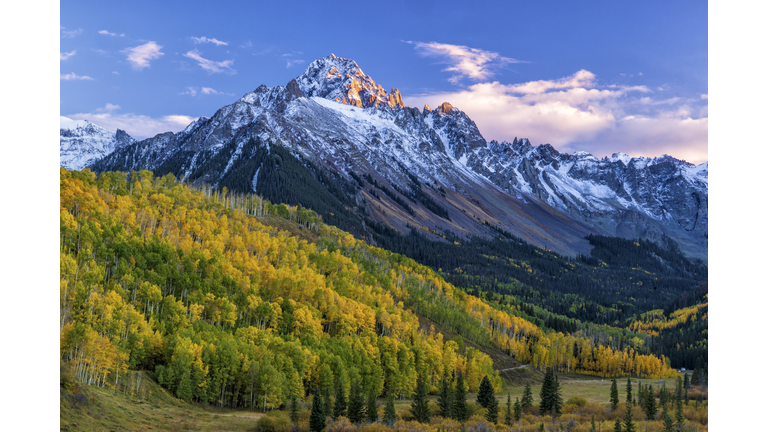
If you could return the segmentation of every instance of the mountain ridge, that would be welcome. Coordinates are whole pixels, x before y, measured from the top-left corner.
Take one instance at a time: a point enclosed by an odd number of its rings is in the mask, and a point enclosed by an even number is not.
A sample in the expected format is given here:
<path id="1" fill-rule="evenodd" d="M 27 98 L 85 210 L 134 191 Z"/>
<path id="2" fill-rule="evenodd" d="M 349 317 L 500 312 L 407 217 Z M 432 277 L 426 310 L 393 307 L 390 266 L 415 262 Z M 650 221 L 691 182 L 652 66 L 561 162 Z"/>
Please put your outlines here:
<path id="1" fill-rule="evenodd" d="M 292 152 L 352 181 L 351 172 L 370 175 L 379 183 L 397 190 L 391 194 L 413 202 L 414 215 L 401 211 L 394 198 L 374 196 L 363 186 L 354 197 L 373 218 L 405 233 L 409 226 L 421 226 L 438 231 L 448 230 L 462 236 L 470 235 L 493 236 L 484 224 L 500 225 L 531 243 L 572 255 L 588 250 L 584 236 L 598 234 L 656 239 L 666 236 L 676 239 L 688 255 L 706 260 L 707 234 L 708 163 L 696 166 L 665 155 L 658 158 L 630 158 L 622 153 L 600 160 L 587 153 L 563 154 L 547 143 L 534 147 L 526 138 L 510 142 L 486 141 L 473 121 L 464 112 L 447 102 L 435 109 L 425 106 L 423 110 L 405 106 L 397 88 L 387 92 L 360 69 L 355 61 L 330 55 L 310 63 L 304 73 L 284 86 L 267 87 L 263 85 L 208 117 L 201 117 L 178 134 L 166 133 L 119 148 L 93 165 L 96 171 L 145 169 L 167 171 L 191 181 L 217 184 L 234 166 L 249 138 L 285 145 Z M 218 165 L 209 164 L 230 141 L 236 144 L 229 157 Z M 445 207 L 448 218 L 435 215 L 416 195 Z M 259 167 L 252 167 L 251 177 L 259 174 Z M 207 163 L 210 169 L 202 173 L 199 168 Z M 387 204 L 378 212 L 375 202 Z"/>

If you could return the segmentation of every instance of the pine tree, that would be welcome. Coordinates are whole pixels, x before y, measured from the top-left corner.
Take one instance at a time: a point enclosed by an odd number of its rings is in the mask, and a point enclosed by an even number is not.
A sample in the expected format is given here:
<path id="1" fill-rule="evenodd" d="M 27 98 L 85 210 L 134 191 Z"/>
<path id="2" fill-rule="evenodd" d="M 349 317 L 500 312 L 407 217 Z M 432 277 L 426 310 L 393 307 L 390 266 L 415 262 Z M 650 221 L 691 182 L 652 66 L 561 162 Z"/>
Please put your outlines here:
<path id="1" fill-rule="evenodd" d="M 511 396 L 508 392 L 507 404 L 506 402 L 505 420 L 504 423 L 509 426 L 511 426 L 513 417 L 512 412 L 511 400 Z"/>
<path id="2" fill-rule="evenodd" d="M 663 423 L 664 421 L 664 427 L 663 431 L 666 432 L 674 432 L 675 428 L 673 419 L 668 415 L 667 414 L 664 418 Z"/>
<path id="3" fill-rule="evenodd" d="M 545 375 L 540 391 L 540 397 L 539 412 L 542 416 L 549 411 L 550 411 L 551 407 L 553 381 L 553 377 L 551 373 L 551 368 L 547 368 Z"/>
<path id="4" fill-rule="evenodd" d="M 326 387 L 323 392 L 324 394 L 323 401 L 324 417 L 331 417 L 333 414 L 333 405 L 331 396 L 330 391 L 330 387 Z"/>
<path id="5" fill-rule="evenodd" d="M 631 406 L 633 400 L 632 395 L 632 387 L 630 378 L 628 376 L 627 380 L 626 393 L 627 395 L 626 400 L 627 404 Z"/>
<path id="6" fill-rule="evenodd" d="M 514 417 L 517 422 L 520 418 L 522 413 L 522 405 L 518 399 L 517 397 L 515 402 L 514 409 Z"/>
<path id="7" fill-rule="evenodd" d="M 495 425 L 498 421 L 498 401 L 495 396 L 491 393 L 491 399 L 486 403 L 488 404 L 487 409 L 486 415 L 485 417 L 487 421 Z"/>
<path id="8" fill-rule="evenodd" d="M 610 399 L 612 407 L 612 410 L 616 410 L 618 406 L 619 402 L 618 388 L 616 379 L 614 378 L 612 381 L 610 393 Z"/>
<path id="9" fill-rule="evenodd" d="M 449 380 L 445 376 L 441 383 L 440 392 L 438 396 L 437 402 L 438 408 L 438 414 L 444 418 L 452 418 L 453 398 L 453 391 L 450 384 Z"/>
<path id="10" fill-rule="evenodd" d="M 676 396 L 675 398 L 676 408 L 679 409 L 682 403 L 683 383 L 682 377 L 678 376 L 676 382 Z"/>
<path id="11" fill-rule="evenodd" d="M 682 427 L 682 426 L 685 421 L 685 419 L 682 406 L 678 406 L 678 407 L 675 413 L 675 419 L 679 428 Z"/>
<path id="12" fill-rule="evenodd" d="M 618 417 L 615 421 L 614 428 L 614 432 L 623 432 L 621 420 Z"/>
<path id="13" fill-rule="evenodd" d="M 590 432 L 595 432 L 597 431 L 596 426 L 594 415 L 593 413 L 591 420 L 591 425 Z"/>
<path id="14" fill-rule="evenodd" d="M 684 390 L 684 404 L 687 406 L 689 403 L 688 389 L 687 386 Z"/>
<path id="15" fill-rule="evenodd" d="M 654 420 L 657 409 L 655 398 L 653 393 L 653 389 L 650 385 L 645 393 L 644 411 L 646 415 L 646 420 Z"/>
<path id="16" fill-rule="evenodd" d="M 376 394 L 375 390 L 373 386 L 371 386 L 368 396 L 367 405 L 366 411 L 368 420 L 372 423 L 378 422 L 378 411 L 376 403 Z"/>
<path id="17" fill-rule="evenodd" d="M 362 392 L 358 383 L 356 382 L 351 386 L 347 412 L 347 416 L 352 423 L 357 424 L 362 423 L 364 416 L 364 402 Z"/>
<path id="18" fill-rule="evenodd" d="M 540 425 L 538 429 L 537 428 L 537 432 L 543 432 L 545 431 L 543 423 L 540 423 Z"/>
<path id="19" fill-rule="evenodd" d="M 453 401 L 453 418 L 462 423 L 469 419 L 470 411 L 466 399 L 466 393 L 464 387 L 464 381 L 462 373 L 460 371 L 456 379 L 456 386 Z"/>
<path id="20" fill-rule="evenodd" d="M 346 415 L 347 405 L 346 398 L 344 392 L 343 384 L 341 380 L 339 380 L 339 383 L 335 397 L 335 402 L 334 404 L 332 418 L 335 420 L 341 417 Z"/>
<path id="21" fill-rule="evenodd" d="M 426 397 L 427 397 L 427 390 L 426 385 L 421 375 L 419 375 L 417 379 L 417 387 L 411 405 L 411 416 L 417 421 L 421 423 L 429 423 L 430 419 L 430 411 Z"/>
<path id="22" fill-rule="evenodd" d="M 295 394 L 291 396 L 290 413 L 290 417 L 291 421 L 295 424 L 297 424 L 299 419 L 299 412 L 298 399 Z"/>
<path id="23" fill-rule="evenodd" d="M 684 375 L 684 387 L 685 389 L 689 389 L 690 387 L 690 378 L 687 372 Z"/>
<path id="24" fill-rule="evenodd" d="M 533 401 L 532 390 L 530 384 L 531 383 L 526 383 L 522 397 L 521 402 L 521 409 L 524 410 L 533 406 Z"/>
<path id="25" fill-rule="evenodd" d="M 627 408 L 625 417 L 624 422 L 624 426 L 623 428 L 624 432 L 636 432 L 635 425 L 633 417 L 632 406 L 629 404 L 627 404 Z"/>
<path id="26" fill-rule="evenodd" d="M 390 393 L 387 397 L 386 405 L 385 405 L 383 421 L 387 424 L 391 426 L 393 424 L 397 421 L 395 408 L 394 401 L 394 395 Z"/>
<path id="27" fill-rule="evenodd" d="M 313 432 L 322 432 L 326 425 L 326 419 L 324 413 L 322 399 L 317 391 L 313 397 L 313 401 L 311 413 L 310 418 L 310 430 Z"/>
<path id="28" fill-rule="evenodd" d="M 488 404 L 492 401 L 491 400 L 494 396 L 493 388 L 486 374 L 481 381 L 478 392 L 476 401 L 484 408 L 488 408 Z"/>

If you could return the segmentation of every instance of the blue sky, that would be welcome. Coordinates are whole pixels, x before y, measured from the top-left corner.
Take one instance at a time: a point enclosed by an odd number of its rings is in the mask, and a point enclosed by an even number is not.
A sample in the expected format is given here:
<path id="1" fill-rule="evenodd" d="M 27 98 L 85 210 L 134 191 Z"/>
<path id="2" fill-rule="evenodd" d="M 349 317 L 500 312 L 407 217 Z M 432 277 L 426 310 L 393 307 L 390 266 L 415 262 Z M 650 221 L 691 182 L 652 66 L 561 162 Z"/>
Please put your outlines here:
<path id="1" fill-rule="evenodd" d="M 168 130 L 179 131 L 193 118 L 209 115 L 262 84 L 282 85 L 302 73 L 308 62 L 331 53 L 356 60 L 361 69 L 386 88 L 399 87 L 407 105 L 420 107 L 447 101 L 466 112 L 477 124 L 486 139 L 511 140 L 515 137 L 528 137 L 534 144 L 549 143 L 561 151 L 586 150 L 600 157 L 619 151 L 635 156 L 657 156 L 665 153 L 697 163 L 708 160 L 708 53 L 707 2 L 666 2 L 508 2 L 398 1 L 384 2 L 223 2 L 96 2 L 64 1 L 60 3 L 60 114 L 74 118 L 86 118 L 110 130 L 120 127 L 139 139 Z"/>

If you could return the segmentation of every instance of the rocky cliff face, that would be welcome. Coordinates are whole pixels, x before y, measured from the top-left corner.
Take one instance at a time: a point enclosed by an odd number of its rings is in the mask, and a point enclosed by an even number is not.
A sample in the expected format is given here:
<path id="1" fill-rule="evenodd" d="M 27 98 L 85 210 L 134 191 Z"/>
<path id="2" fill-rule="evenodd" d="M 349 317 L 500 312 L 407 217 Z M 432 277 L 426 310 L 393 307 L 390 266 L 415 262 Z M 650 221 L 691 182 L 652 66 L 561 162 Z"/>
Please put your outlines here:
<path id="1" fill-rule="evenodd" d="M 626 237 L 674 238 L 689 255 L 706 259 L 708 164 L 697 166 L 666 156 L 655 158 L 633 158 L 620 154 L 600 160 L 586 153 L 561 154 L 548 144 L 533 147 L 526 138 L 509 142 L 486 141 L 474 123 L 464 112 L 446 102 L 435 109 L 404 107 L 398 90 L 387 93 L 352 61 L 331 55 L 310 63 L 304 73 L 284 86 L 261 87 L 217 111 L 211 118 L 200 118 L 177 134 L 168 133 L 121 147 L 94 165 L 96 171 L 145 169 L 173 173 L 188 180 L 216 184 L 241 160 L 251 156 L 242 150 L 249 139 L 257 137 L 267 142 L 279 143 L 324 168 L 351 179 L 350 172 L 371 175 L 379 184 L 390 185 L 414 208 L 414 215 L 403 211 L 387 196 L 373 198 L 368 187 L 361 187 L 356 198 L 377 219 L 405 233 L 410 225 L 451 231 L 461 235 L 495 235 L 485 224 L 500 227 L 536 245 L 571 254 L 587 251 L 585 234 L 596 233 Z M 448 210 L 446 218 L 426 209 L 429 199 Z M 423 194 L 405 192 L 416 186 Z M 258 167 L 252 166 L 250 176 L 258 175 Z"/>

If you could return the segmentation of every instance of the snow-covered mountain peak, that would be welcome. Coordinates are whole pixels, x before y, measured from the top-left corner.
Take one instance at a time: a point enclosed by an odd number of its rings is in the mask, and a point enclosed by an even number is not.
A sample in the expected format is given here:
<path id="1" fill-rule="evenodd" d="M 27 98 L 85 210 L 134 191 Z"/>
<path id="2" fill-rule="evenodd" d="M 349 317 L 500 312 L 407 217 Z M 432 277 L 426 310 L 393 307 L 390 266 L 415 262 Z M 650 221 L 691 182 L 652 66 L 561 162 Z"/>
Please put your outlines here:
<path id="1" fill-rule="evenodd" d="M 74 120 L 60 115 L 60 166 L 74 170 L 79 170 L 90 165 L 108 154 L 117 148 L 133 143 L 135 140 L 122 130 L 111 132 L 87 120 Z"/>
<path id="2" fill-rule="evenodd" d="M 310 97 L 314 96 L 363 108 L 376 107 L 404 107 L 399 90 L 394 88 L 388 93 L 369 76 L 364 74 L 355 61 L 330 54 L 329 56 L 318 59 L 309 64 L 303 74 L 295 79 L 304 95 Z"/>

